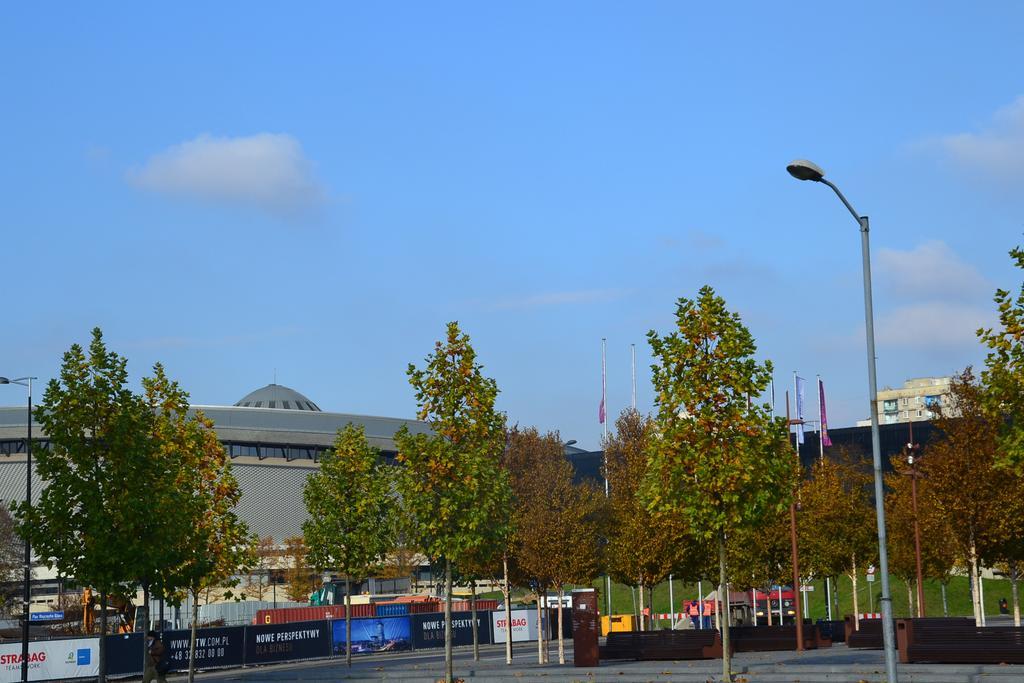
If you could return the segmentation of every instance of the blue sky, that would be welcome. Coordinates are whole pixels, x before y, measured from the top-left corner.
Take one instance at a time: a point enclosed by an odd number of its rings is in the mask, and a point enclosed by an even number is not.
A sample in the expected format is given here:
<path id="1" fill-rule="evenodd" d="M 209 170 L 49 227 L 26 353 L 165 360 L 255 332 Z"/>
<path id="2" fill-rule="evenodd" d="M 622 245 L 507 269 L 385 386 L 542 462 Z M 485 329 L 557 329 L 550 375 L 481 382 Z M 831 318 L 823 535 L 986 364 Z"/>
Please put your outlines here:
<path id="1" fill-rule="evenodd" d="M 332 411 L 403 416 L 415 411 L 404 368 L 423 359 L 448 320 L 459 319 L 501 389 L 500 406 L 514 422 L 539 426 L 597 448 L 601 337 L 607 337 L 611 415 L 630 404 L 630 343 L 638 344 L 640 410 L 651 410 L 647 330 L 670 331 L 676 300 L 710 283 L 743 315 L 783 387 L 794 370 L 826 380 L 833 426 L 847 426 L 868 413 L 857 226 L 826 188 L 790 179 L 784 166 L 796 156 L 816 160 L 872 220 L 880 385 L 953 371 L 984 357 L 972 330 L 992 318 L 991 292 L 1021 282 L 1006 255 L 1024 231 L 1024 46 L 1020 3 L 707 4 L 689 3 L 405 3 L 177 3 L 173 6 L 35 3 L 6 6 L 0 28 L 0 77 L 4 90 L 0 220 L 7 287 L 0 374 L 53 376 L 64 350 L 98 324 L 138 378 L 160 359 L 201 404 L 229 404 L 276 377 Z"/>

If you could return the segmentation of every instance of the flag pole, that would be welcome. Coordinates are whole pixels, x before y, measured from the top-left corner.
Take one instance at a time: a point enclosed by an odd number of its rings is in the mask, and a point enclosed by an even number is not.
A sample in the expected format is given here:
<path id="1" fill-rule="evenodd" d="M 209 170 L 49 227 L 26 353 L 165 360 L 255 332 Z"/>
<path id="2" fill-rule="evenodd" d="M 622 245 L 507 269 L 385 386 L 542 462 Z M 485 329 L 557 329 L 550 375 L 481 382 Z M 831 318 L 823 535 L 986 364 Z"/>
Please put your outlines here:
<path id="1" fill-rule="evenodd" d="M 819 423 L 818 433 L 819 435 L 819 462 L 823 461 L 824 453 L 823 425 L 822 418 L 822 384 L 820 375 L 816 375 L 817 384 Z"/>
<path id="2" fill-rule="evenodd" d="M 604 481 L 605 497 L 609 497 L 608 465 L 606 448 L 607 436 L 607 414 L 606 391 L 606 338 L 602 338 L 602 394 L 600 416 L 603 429 L 602 440 L 602 447 L 605 472 Z M 606 573 L 605 578 L 607 614 L 608 616 L 609 632 L 611 628 L 612 599 L 610 575 Z"/>
<path id="3" fill-rule="evenodd" d="M 636 352 L 635 343 L 631 345 L 632 367 L 632 409 L 636 411 Z"/>
<path id="4" fill-rule="evenodd" d="M 606 391 L 606 339 L 602 337 L 602 382 L 601 419 L 603 430 L 602 439 L 607 439 L 608 430 L 607 429 L 607 414 Z M 606 477 L 605 484 L 606 496 L 608 492 L 608 482 Z"/>
<path id="5" fill-rule="evenodd" d="M 818 388 L 819 428 L 819 463 L 823 463 L 824 455 L 825 423 L 825 419 L 823 399 L 824 394 L 823 385 L 820 375 L 816 375 Z M 825 591 L 827 617 L 830 622 L 833 618 L 831 577 L 826 576 Z"/>

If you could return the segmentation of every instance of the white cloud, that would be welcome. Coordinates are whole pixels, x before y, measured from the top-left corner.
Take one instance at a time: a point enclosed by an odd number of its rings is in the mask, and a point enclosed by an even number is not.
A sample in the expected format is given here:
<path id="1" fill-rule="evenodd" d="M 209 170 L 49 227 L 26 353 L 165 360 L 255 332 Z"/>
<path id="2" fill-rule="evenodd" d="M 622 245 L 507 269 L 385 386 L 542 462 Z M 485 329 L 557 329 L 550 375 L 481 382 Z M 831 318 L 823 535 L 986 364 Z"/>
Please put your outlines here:
<path id="1" fill-rule="evenodd" d="M 944 349 L 961 349 L 979 345 L 976 335 L 977 328 L 992 326 L 996 320 L 994 311 L 979 306 L 938 301 L 930 301 L 899 307 L 879 317 L 876 326 L 876 336 L 879 344 L 925 351 Z"/>
<path id="2" fill-rule="evenodd" d="M 883 289 L 894 297 L 906 299 L 947 300 L 969 301 L 993 292 L 994 288 L 978 270 L 963 261 L 943 241 L 929 241 L 909 250 L 881 248 L 877 255 L 877 269 Z"/>
<path id="3" fill-rule="evenodd" d="M 502 300 L 495 303 L 490 307 L 497 310 L 518 309 L 527 309 L 552 306 L 606 302 L 622 298 L 627 292 L 617 289 L 592 289 L 543 293 Z"/>
<path id="4" fill-rule="evenodd" d="M 300 143 L 292 136 L 285 134 L 260 133 L 246 137 L 215 137 L 205 134 L 167 149 L 151 157 L 143 166 L 128 173 L 129 182 L 141 188 L 168 195 L 206 201 L 254 207 L 277 214 L 303 213 L 317 206 L 323 200 L 323 191 L 313 176 L 310 163 L 303 154 Z"/>
<path id="5" fill-rule="evenodd" d="M 1020 96 L 1010 105 L 997 110 L 988 126 L 978 132 L 969 132 L 946 136 L 939 140 L 939 145 L 949 158 L 966 169 L 979 172 L 995 180 L 1010 183 L 1024 179 L 1024 96 Z"/>

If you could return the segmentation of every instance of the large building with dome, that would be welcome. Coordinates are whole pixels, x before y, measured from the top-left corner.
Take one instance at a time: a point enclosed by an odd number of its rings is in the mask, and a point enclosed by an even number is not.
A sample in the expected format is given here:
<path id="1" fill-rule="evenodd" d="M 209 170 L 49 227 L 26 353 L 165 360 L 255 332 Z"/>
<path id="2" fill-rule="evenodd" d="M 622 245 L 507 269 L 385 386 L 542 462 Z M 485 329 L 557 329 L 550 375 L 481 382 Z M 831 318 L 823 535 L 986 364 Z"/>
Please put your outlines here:
<path id="1" fill-rule="evenodd" d="M 196 405 L 214 424 L 214 428 L 233 462 L 233 469 L 242 492 L 237 511 L 252 531 L 261 537 L 272 537 L 278 544 L 288 537 L 300 535 L 307 516 L 303 500 L 303 488 L 308 474 L 319 467 L 319 458 L 333 444 L 337 431 L 350 423 L 363 426 L 369 443 L 378 448 L 386 458 L 393 458 L 396 452 L 393 436 L 403 425 L 414 433 L 428 432 L 426 424 L 418 420 L 327 412 L 297 390 L 272 383 L 250 393 L 231 406 Z M 7 503 L 24 500 L 26 468 L 25 447 L 26 431 L 26 407 L 0 407 L 0 501 Z M 34 442 L 46 446 L 46 435 L 34 424 Z M 35 499 L 43 483 L 33 471 L 33 495 Z"/>

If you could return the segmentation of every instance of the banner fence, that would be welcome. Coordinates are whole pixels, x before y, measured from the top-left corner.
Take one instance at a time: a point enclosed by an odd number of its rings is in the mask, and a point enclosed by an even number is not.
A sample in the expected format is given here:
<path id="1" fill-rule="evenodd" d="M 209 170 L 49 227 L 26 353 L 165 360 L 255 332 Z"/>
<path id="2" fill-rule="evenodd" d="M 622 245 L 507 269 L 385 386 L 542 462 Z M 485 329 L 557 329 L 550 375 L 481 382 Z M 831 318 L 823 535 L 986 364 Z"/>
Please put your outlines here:
<path id="1" fill-rule="evenodd" d="M 196 642 L 196 669 L 205 670 L 344 656 L 346 640 L 344 619 L 208 628 L 197 629 Z M 407 651 L 444 647 L 444 614 L 424 613 L 404 616 L 353 618 L 351 622 L 352 655 Z M 99 637 L 32 641 L 30 648 L 30 680 L 39 681 L 97 677 L 99 670 L 98 661 Z M 107 635 L 107 673 L 111 678 L 142 675 L 145 652 L 143 633 Z M 171 671 L 187 671 L 191 633 L 187 629 L 163 632 L 163 640 L 171 661 Z M 504 642 L 504 611 L 479 610 L 477 614 L 478 643 L 485 644 Z M 21 642 L 0 643 L 0 683 L 20 682 Z M 513 640 L 518 641 L 537 638 L 536 610 L 513 610 Z M 453 645 L 472 645 L 472 612 L 453 612 Z"/>

